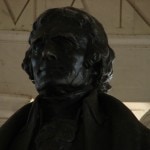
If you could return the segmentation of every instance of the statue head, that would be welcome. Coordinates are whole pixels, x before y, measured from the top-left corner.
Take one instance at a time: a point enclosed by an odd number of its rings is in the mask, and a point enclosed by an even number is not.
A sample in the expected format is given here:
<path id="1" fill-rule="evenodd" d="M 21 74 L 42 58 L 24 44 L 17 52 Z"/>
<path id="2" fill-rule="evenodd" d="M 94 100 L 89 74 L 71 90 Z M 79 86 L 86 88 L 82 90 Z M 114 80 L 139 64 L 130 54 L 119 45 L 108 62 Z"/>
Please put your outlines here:
<path id="1" fill-rule="evenodd" d="M 33 25 L 33 29 L 31 33 L 29 38 L 29 42 L 30 46 L 26 53 L 25 57 L 22 64 L 23 69 L 25 70 L 35 85 L 39 93 L 46 91 L 49 93 L 63 94 L 87 88 L 95 89 L 96 88 L 101 92 L 106 92 L 110 88 L 109 81 L 111 79 L 113 71 L 112 68 L 112 62 L 115 56 L 113 51 L 110 47 L 108 43 L 107 37 L 103 27 L 94 17 L 78 9 L 70 7 L 65 7 L 63 8 L 57 8 L 49 9 L 40 15 L 36 20 Z"/>

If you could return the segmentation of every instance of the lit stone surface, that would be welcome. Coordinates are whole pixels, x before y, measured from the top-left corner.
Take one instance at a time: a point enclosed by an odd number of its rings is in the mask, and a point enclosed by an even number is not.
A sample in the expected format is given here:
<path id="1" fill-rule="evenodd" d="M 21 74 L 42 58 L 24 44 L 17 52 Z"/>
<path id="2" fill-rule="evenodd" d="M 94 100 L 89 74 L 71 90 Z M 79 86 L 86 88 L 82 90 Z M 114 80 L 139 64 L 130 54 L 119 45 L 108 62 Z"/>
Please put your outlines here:
<path id="1" fill-rule="evenodd" d="M 88 12 L 97 18 L 105 27 L 107 33 L 114 34 L 149 34 L 150 32 L 150 16 L 149 18 L 150 11 L 149 7 L 150 5 L 150 1 L 148 0 L 141 0 L 143 1 L 135 0 L 126 0 L 122 1 L 118 0 L 106 0 L 108 1 L 100 0 L 83 0 L 85 1 L 80 0 L 76 0 L 73 5 L 75 7 L 82 9 Z M 8 0 L 1 0 L 0 3 L 0 30 L 10 30 L 27 31 L 31 31 L 32 24 L 35 19 L 40 13 L 49 8 L 59 7 L 70 6 L 72 5 L 72 0 L 41 0 L 43 1 L 37 0 L 27 0 L 23 1 L 13 0 L 14 1 Z"/>

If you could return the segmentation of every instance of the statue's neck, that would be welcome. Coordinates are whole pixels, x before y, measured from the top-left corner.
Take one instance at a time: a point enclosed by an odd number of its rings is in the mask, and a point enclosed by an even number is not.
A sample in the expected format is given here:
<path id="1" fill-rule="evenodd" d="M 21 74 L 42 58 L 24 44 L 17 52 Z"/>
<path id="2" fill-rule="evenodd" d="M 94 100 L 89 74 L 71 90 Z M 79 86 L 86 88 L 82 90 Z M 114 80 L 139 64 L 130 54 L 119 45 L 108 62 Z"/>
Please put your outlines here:
<path id="1" fill-rule="evenodd" d="M 39 101 L 40 106 L 42 110 L 44 118 L 47 120 L 49 120 L 53 118 L 60 118 L 71 119 L 75 119 L 77 116 L 82 107 L 82 104 L 83 100 L 91 91 L 87 90 L 82 90 L 78 91 L 68 94 L 61 96 L 49 96 L 41 95 L 41 97 Z"/>

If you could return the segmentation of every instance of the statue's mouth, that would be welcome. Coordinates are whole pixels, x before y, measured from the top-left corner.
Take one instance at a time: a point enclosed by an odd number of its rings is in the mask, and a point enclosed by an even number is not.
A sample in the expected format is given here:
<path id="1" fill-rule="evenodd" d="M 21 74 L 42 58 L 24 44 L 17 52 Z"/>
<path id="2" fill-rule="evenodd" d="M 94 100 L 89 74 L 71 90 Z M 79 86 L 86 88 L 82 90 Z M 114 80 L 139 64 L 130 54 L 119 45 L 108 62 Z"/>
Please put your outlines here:
<path id="1" fill-rule="evenodd" d="M 61 95 L 65 95 L 69 93 L 69 89 L 71 92 L 71 87 L 69 87 L 69 84 L 68 84 L 62 80 L 52 81 L 54 80 L 47 80 L 43 81 L 39 84 L 41 85 L 38 85 L 37 89 L 39 92 L 41 94 L 52 95 L 50 96 L 55 95 L 55 96 L 58 95 L 56 96 Z"/>
<path id="2" fill-rule="evenodd" d="M 60 85 L 67 84 L 66 80 L 67 76 L 67 73 L 63 72 L 60 72 L 60 70 L 53 70 L 49 72 L 44 71 L 42 72 L 38 75 L 39 79 L 36 84 L 37 89 L 40 90 L 47 88 L 47 87 L 52 88 L 56 87 Z"/>
<path id="3" fill-rule="evenodd" d="M 67 74 L 68 70 L 67 71 L 67 67 L 65 68 L 61 66 L 60 67 L 58 66 L 54 66 L 56 67 L 53 66 L 51 67 L 46 67 L 42 69 L 40 69 L 38 70 L 37 75 L 43 78 L 46 77 L 50 77 L 48 78 L 53 77 L 62 77 Z"/>

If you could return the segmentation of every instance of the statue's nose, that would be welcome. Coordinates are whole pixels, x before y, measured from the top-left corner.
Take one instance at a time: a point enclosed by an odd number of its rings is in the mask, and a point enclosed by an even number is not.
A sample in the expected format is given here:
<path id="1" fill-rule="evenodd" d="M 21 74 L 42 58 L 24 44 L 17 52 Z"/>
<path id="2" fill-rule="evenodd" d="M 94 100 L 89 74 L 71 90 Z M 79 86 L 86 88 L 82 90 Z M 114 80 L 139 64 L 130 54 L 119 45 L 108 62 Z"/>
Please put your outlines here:
<path id="1" fill-rule="evenodd" d="M 55 54 L 49 50 L 44 50 L 42 54 L 42 56 L 47 58 L 49 60 L 57 60 L 57 58 L 56 54 Z"/>

